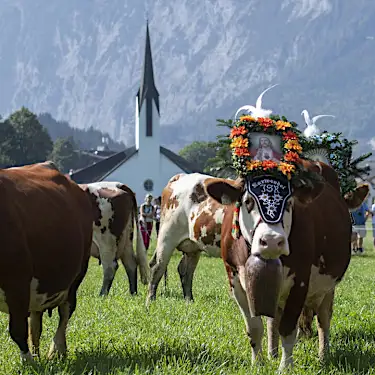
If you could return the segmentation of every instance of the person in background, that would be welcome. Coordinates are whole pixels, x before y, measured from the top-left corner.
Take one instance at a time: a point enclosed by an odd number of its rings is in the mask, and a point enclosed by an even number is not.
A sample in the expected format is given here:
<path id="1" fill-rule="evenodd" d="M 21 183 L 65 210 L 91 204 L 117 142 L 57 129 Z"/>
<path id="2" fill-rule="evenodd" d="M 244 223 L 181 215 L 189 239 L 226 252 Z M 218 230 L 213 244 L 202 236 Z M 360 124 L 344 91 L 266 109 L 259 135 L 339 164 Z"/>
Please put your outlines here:
<path id="1" fill-rule="evenodd" d="M 157 197 L 159 198 L 155 198 L 154 203 L 154 210 L 155 214 L 154 218 L 155 222 L 155 226 L 157 237 L 159 233 L 160 224 L 161 208 L 161 197 Z"/>
<path id="2" fill-rule="evenodd" d="M 154 215 L 154 207 L 152 204 L 152 200 L 153 198 L 151 194 L 147 194 L 145 198 L 145 202 L 141 205 L 140 210 L 140 215 L 141 231 L 143 239 L 143 240 L 146 250 L 148 250 L 150 243 L 151 236 L 153 225 Z"/>
<path id="3" fill-rule="evenodd" d="M 364 251 L 363 246 L 363 239 L 365 238 L 366 234 L 366 220 L 368 216 L 369 212 L 369 210 L 368 206 L 365 201 L 358 209 L 352 212 L 353 224 L 353 229 L 357 234 L 357 252 L 361 253 L 361 255 Z"/>

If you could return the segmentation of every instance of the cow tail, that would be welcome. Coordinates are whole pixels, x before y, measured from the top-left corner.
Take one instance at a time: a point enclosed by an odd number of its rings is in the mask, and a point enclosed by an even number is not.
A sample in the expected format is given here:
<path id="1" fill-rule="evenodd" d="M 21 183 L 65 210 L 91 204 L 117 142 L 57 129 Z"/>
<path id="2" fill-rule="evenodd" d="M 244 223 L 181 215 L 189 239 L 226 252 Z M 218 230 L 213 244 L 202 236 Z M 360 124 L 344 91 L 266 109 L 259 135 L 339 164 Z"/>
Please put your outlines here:
<path id="1" fill-rule="evenodd" d="M 149 282 L 150 268 L 148 262 L 147 254 L 146 250 L 141 233 L 140 226 L 138 218 L 138 211 L 137 204 L 135 196 L 133 196 L 133 213 L 135 222 L 136 230 L 136 259 L 139 266 L 141 281 L 143 284 L 147 284 Z"/>

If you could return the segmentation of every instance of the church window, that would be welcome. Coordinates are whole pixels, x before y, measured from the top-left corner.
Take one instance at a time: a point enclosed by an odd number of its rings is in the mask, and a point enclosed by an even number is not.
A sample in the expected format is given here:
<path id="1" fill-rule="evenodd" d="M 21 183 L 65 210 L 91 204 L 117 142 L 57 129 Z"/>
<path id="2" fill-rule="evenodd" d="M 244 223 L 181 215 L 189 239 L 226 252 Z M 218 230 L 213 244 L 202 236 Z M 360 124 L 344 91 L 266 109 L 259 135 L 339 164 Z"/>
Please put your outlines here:
<path id="1" fill-rule="evenodd" d="M 149 192 L 150 191 L 154 190 L 153 189 L 153 186 L 154 184 L 152 180 L 151 179 L 147 179 L 146 181 L 145 179 L 144 185 L 144 189 Z"/>

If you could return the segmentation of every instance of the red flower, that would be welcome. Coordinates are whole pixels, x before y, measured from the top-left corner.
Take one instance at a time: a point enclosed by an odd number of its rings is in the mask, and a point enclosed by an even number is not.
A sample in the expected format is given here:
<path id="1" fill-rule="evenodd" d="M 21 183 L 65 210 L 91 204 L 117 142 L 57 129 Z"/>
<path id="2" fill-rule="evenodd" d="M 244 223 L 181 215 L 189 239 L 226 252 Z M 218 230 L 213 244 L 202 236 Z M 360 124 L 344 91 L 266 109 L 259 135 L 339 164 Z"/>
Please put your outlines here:
<path id="1" fill-rule="evenodd" d="M 283 134 L 283 139 L 286 140 L 296 140 L 297 138 L 296 134 L 292 131 L 287 131 L 287 132 Z"/>
<path id="2" fill-rule="evenodd" d="M 298 154 L 296 152 L 291 151 L 287 152 L 284 156 L 284 160 L 290 162 L 298 162 L 300 158 Z"/>
<path id="3" fill-rule="evenodd" d="M 274 125 L 274 121 L 272 119 L 268 118 L 258 118 L 257 120 L 259 124 L 260 124 L 265 128 L 266 128 L 270 127 Z"/>
<path id="4" fill-rule="evenodd" d="M 230 138 L 233 138 L 240 135 L 245 135 L 247 132 L 246 128 L 243 126 L 238 126 L 240 127 L 236 127 L 232 128 L 232 129 L 230 133 Z"/>
<path id="5" fill-rule="evenodd" d="M 266 160 L 262 162 L 262 166 L 263 170 L 273 169 L 274 168 L 278 166 L 278 164 L 276 162 L 268 160 Z"/>

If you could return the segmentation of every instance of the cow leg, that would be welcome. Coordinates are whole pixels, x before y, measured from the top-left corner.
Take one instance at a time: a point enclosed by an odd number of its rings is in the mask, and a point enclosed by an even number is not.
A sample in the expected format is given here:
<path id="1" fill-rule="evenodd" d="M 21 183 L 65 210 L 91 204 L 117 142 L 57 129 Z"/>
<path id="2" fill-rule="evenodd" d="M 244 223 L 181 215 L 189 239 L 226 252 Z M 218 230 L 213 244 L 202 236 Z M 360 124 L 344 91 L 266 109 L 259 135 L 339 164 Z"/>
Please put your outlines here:
<path id="1" fill-rule="evenodd" d="M 298 321 L 305 303 L 309 282 L 310 274 L 306 270 L 306 279 L 295 279 L 295 283 L 291 289 L 287 298 L 280 321 L 279 328 L 279 332 L 281 337 L 282 351 L 282 356 L 279 368 L 279 373 L 285 370 L 289 367 L 293 367 L 293 351 L 296 340 Z"/>
<path id="2" fill-rule="evenodd" d="M 148 305 L 151 301 L 156 299 L 156 294 L 158 285 L 163 275 L 166 272 L 168 264 L 175 248 L 177 247 L 178 243 L 173 243 L 165 245 L 167 241 L 166 239 L 162 238 L 164 232 L 160 232 L 158 240 L 158 243 L 162 244 L 161 246 L 159 245 L 156 249 L 156 260 L 155 264 L 151 269 L 151 274 L 146 305 Z"/>
<path id="3" fill-rule="evenodd" d="M 21 361 L 26 362 L 33 363 L 33 359 L 28 347 L 28 322 L 30 294 L 30 286 L 29 282 L 24 283 L 22 280 L 19 280 L 20 286 L 16 288 L 13 284 L 10 288 L 3 288 L 8 309 L 9 315 L 9 333 L 12 340 L 16 343 L 20 350 Z"/>
<path id="4" fill-rule="evenodd" d="M 279 368 L 279 372 L 283 372 L 285 370 L 289 367 L 293 367 L 294 363 L 293 362 L 293 350 L 296 340 L 297 333 L 297 329 L 295 327 L 290 334 L 286 336 L 282 335 L 281 334 L 282 351 L 282 355 L 281 362 Z"/>
<path id="5" fill-rule="evenodd" d="M 329 354 L 329 336 L 330 324 L 332 316 L 333 309 L 334 293 L 334 289 L 326 294 L 322 302 L 317 311 L 317 316 L 319 343 L 319 360 L 324 361 L 327 354 Z"/>
<path id="6" fill-rule="evenodd" d="M 150 260 L 149 265 L 151 269 L 156 263 L 156 250 Z M 167 292 L 167 286 L 168 272 L 166 268 L 166 271 L 164 273 L 164 291 Z"/>
<path id="7" fill-rule="evenodd" d="M 232 292 L 235 299 L 243 316 L 245 322 L 246 328 L 246 332 L 249 338 L 251 347 L 252 355 L 252 361 L 254 364 L 257 360 L 262 358 L 262 339 L 264 330 L 262 321 L 260 317 L 252 317 L 249 309 L 248 302 L 245 290 L 242 287 L 238 278 L 234 278 L 233 283 Z"/>
<path id="8" fill-rule="evenodd" d="M 69 302 L 65 302 L 58 307 L 59 317 L 59 322 L 57 330 L 52 342 L 50 348 L 48 356 L 49 359 L 53 358 L 54 354 L 57 352 L 59 355 L 64 356 L 67 350 L 66 339 L 66 331 L 67 325 L 69 320 L 70 310 Z"/>
<path id="9" fill-rule="evenodd" d="M 40 343 L 40 339 L 42 331 L 43 312 L 39 312 L 35 311 L 30 313 L 29 324 L 29 344 L 31 348 L 31 352 L 33 356 L 40 356 L 40 350 L 39 352 Z"/>
<path id="10" fill-rule="evenodd" d="M 298 339 L 304 336 L 310 339 L 313 335 L 312 329 L 312 325 L 314 314 L 314 310 L 306 306 L 304 306 L 303 310 L 300 317 L 299 316 L 297 339 L 298 337 Z"/>
<path id="11" fill-rule="evenodd" d="M 275 318 L 268 318 L 267 320 L 267 324 L 268 346 L 268 355 L 269 359 L 274 359 L 278 358 L 279 338 L 279 325 L 282 313 L 282 310 L 278 307 Z"/>
<path id="12" fill-rule="evenodd" d="M 129 290 L 131 295 L 137 294 L 137 262 L 132 247 L 126 247 L 123 251 L 120 257 L 121 260 L 123 264 L 128 277 L 129 283 Z"/>
<path id="13" fill-rule="evenodd" d="M 106 296 L 108 295 L 114 279 L 118 266 L 117 260 L 115 258 L 115 253 L 114 249 L 117 247 L 107 247 L 101 251 L 101 260 L 103 268 L 103 280 L 102 287 L 100 292 L 100 296 Z"/>
<path id="14" fill-rule="evenodd" d="M 192 288 L 192 284 L 193 280 L 194 272 L 197 266 L 200 256 L 200 250 L 192 253 L 184 253 L 182 258 L 178 266 L 178 270 L 180 277 L 183 293 L 184 298 L 189 301 L 194 301 L 193 297 Z"/>

